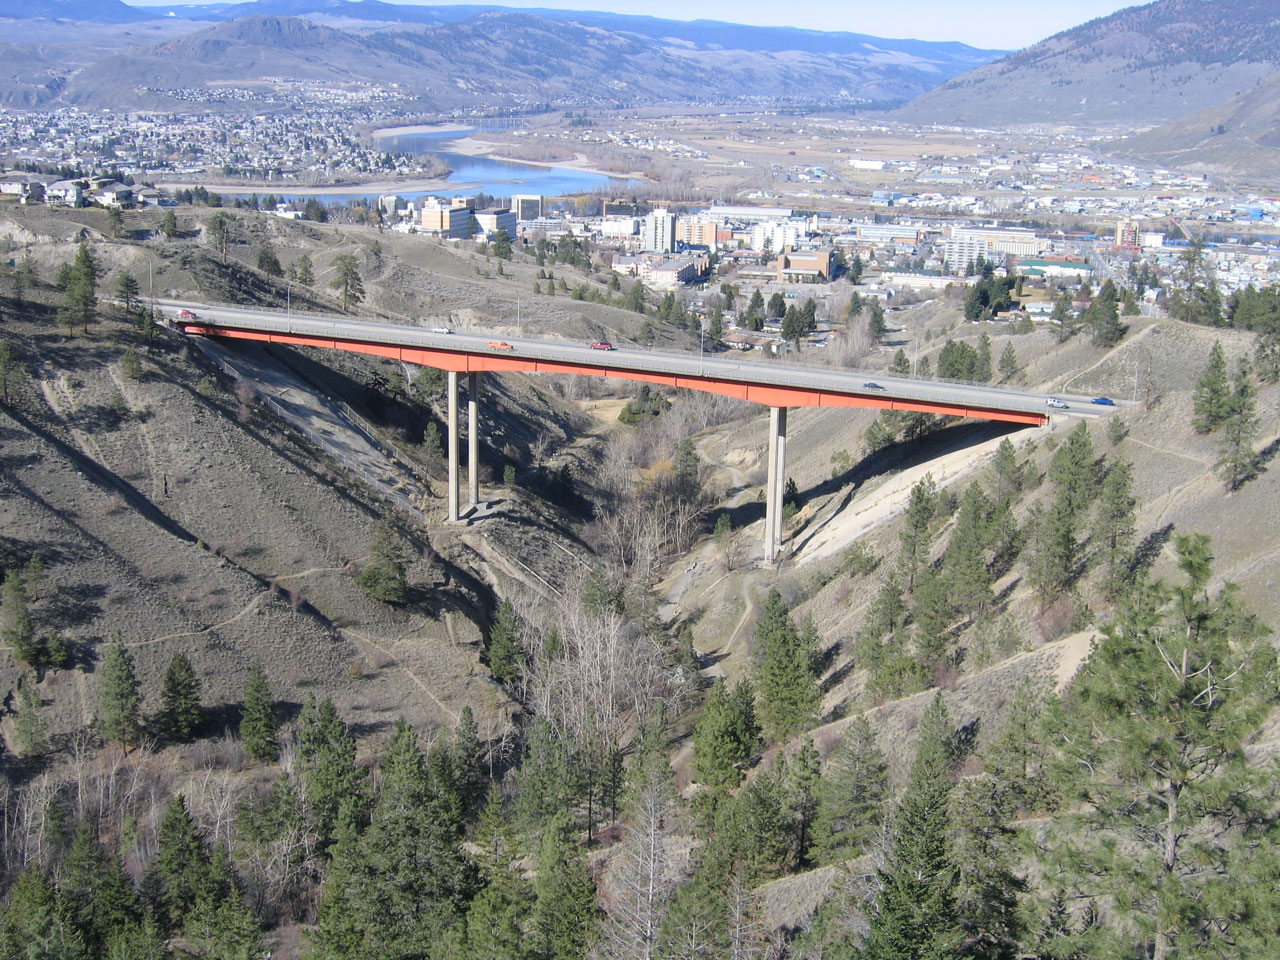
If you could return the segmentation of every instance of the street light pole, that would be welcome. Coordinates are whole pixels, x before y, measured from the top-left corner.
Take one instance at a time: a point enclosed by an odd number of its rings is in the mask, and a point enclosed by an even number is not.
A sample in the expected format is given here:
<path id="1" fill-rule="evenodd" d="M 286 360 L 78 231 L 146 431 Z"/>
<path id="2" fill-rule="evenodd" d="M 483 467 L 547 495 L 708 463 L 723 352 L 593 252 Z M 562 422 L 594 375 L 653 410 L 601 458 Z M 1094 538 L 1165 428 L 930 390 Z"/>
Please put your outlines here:
<path id="1" fill-rule="evenodd" d="M 291 279 L 286 279 L 286 295 L 287 317 L 287 322 L 291 333 Z"/>

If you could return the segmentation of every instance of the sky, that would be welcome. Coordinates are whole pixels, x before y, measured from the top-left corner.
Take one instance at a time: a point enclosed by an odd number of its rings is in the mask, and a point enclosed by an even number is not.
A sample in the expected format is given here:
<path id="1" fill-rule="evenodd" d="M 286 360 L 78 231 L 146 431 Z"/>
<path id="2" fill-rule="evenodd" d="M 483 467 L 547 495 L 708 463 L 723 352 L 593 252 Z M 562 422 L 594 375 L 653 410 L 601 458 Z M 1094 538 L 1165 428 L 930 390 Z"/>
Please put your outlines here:
<path id="1" fill-rule="evenodd" d="M 834 31 L 847 31 L 898 39 L 906 38 L 940 41 L 954 40 L 985 48 L 1018 49 L 1061 31 L 1134 4 L 1136 0 L 1074 0 L 1068 3 L 1050 3 L 1033 0 L 909 0 L 903 3 L 867 0 L 738 0 L 648 0 L 640 5 L 633 0 L 465 0 L 469 2 L 491 2 L 501 6 L 610 11 L 684 20 L 699 18 L 760 25 L 791 26 Z M 130 0 L 134 5 L 167 5 L 174 0 Z M 441 0 L 408 0 L 430 5 Z"/>

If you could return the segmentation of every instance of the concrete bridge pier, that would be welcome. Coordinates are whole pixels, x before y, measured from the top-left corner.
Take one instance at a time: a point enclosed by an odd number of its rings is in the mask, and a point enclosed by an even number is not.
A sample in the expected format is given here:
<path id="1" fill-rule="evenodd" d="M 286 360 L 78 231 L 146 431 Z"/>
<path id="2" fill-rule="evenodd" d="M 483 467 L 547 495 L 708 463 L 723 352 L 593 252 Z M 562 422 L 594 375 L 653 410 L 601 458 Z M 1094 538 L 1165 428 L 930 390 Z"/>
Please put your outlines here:
<path id="1" fill-rule="evenodd" d="M 469 372 L 467 378 L 468 416 L 468 475 L 470 504 L 473 511 L 478 509 L 480 503 L 479 488 L 479 429 L 478 414 L 479 392 L 479 372 Z"/>
<path id="2" fill-rule="evenodd" d="M 447 414 L 448 492 L 448 523 L 458 523 L 460 518 L 460 489 L 459 374 L 455 371 L 447 371 Z M 479 504 L 479 431 L 478 407 L 479 399 L 479 373 L 469 372 L 467 376 L 468 472 L 468 491 L 471 508 L 476 509 Z"/>
<path id="3" fill-rule="evenodd" d="M 766 491 L 766 511 L 764 537 L 764 559 L 767 564 L 773 563 L 777 558 L 782 542 L 782 511 L 786 480 L 785 464 L 787 417 L 787 407 L 770 407 L 770 420 Z"/>
<path id="4" fill-rule="evenodd" d="M 447 439 L 448 473 L 447 517 L 448 523 L 457 523 L 459 519 L 459 448 L 458 397 L 458 371 L 447 371 Z"/>

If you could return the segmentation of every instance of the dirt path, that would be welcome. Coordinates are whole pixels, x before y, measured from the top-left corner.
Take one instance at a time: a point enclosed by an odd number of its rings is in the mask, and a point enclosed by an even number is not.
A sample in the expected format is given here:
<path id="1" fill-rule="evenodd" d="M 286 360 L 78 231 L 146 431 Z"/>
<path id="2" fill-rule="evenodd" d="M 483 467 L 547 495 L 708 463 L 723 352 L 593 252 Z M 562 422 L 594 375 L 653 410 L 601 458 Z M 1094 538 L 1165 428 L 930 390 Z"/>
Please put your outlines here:
<path id="1" fill-rule="evenodd" d="M 1114 350 L 1105 352 L 1103 356 L 1095 362 L 1082 370 L 1074 372 L 1069 378 L 1063 381 L 1059 388 L 1063 392 L 1070 392 L 1070 385 L 1080 378 L 1102 365 L 1117 360 L 1121 350 L 1126 350 L 1136 344 L 1154 330 L 1158 329 L 1158 325 L 1152 324 L 1141 331 Z"/>

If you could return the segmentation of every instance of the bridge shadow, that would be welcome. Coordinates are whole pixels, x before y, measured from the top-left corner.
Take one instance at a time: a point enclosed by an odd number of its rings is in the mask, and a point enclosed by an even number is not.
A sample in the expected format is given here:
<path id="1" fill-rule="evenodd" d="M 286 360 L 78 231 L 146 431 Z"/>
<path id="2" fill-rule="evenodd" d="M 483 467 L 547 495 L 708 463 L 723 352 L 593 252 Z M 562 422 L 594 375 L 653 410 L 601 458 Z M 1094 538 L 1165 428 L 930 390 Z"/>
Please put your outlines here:
<path id="1" fill-rule="evenodd" d="M 793 551 L 799 550 L 822 525 L 847 507 L 867 483 L 877 478 L 918 466 L 948 454 L 959 452 L 1022 430 L 1026 426 L 998 421 L 962 421 L 932 432 L 918 439 L 897 441 L 870 453 L 846 470 L 799 492 L 799 503 L 804 504 L 815 498 L 839 496 L 839 501 L 832 510 L 831 503 L 823 504 L 821 519 L 816 513 L 797 528 L 787 533 Z M 759 503 L 759 516 L 763 516 L 764 504 Z"/>

